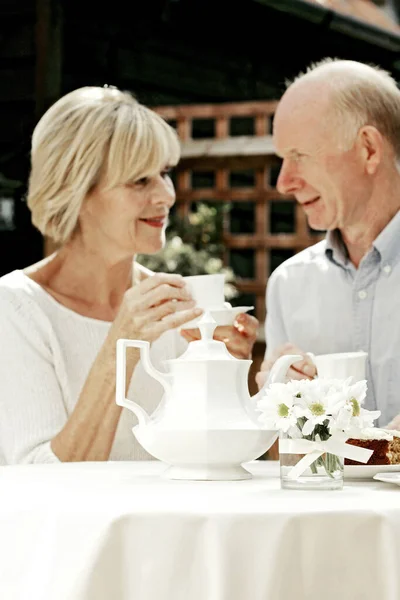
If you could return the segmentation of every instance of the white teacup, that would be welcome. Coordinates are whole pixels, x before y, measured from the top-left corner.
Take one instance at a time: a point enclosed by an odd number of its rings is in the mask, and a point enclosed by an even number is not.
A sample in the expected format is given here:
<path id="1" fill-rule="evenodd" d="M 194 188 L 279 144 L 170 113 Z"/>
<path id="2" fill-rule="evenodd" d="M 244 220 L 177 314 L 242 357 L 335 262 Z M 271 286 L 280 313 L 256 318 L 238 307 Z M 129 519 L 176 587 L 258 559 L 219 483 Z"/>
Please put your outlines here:
<path id="1" fill-rule="evenodd" d="M 366 359 L 368 355 L 365 351 L 359 351 L 357 352 L 351 352 L 335 353 L 315 356 L 309 353 L 317 368 L 318 376 L 322 378 L 342 379 L 346 379 L 351 376 L 353 377 L 354 381 L 359 381 L 366 378 Z"/>
<path id="2" fill-rule="evenodd" d="M 208 275 L 189 276 L 184 278 L 186 286 L 191 294 L 196 303 L 197 306 L 205 310 L 225 308 L 224 293 L 225 274 L 206 274 Z"/>

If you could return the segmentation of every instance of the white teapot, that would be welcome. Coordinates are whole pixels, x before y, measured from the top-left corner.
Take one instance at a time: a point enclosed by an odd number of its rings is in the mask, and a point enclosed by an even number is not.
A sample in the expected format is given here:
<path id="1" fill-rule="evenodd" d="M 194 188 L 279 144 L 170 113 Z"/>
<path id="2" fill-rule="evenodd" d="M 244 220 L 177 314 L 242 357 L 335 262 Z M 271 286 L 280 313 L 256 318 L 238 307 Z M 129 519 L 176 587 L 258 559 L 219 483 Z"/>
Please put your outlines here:
<path id="1" fill-rule="evenodd" d="M 201 340 L 191 342 L 183 355 L 179 358 L 166 361 L 170 372 L 164 373 L 154 368 L 150 360 L 149 350 L 150 344 L 146 341 L 120 339 L 117 343 L 116 403 L 135 412 L 139 422 L 132 430 L 136 438 L 146 451 L 156 458 L 171 465 L 166 474 L 170 479 L 223 480 L 249 479 L 252 475 L 240 464 L 255 459 L 268 450 L 277 437 L 277 432 L 263 429 L 256 406 L 257 401 L 269 384 L 284 381 L 289 366 L 303 357 L 295 355 L 282 356 L 275 364 L 263 388 L 251 398 L 248 389 L 248 372 L 252 361 L 235 359 L 228 351 L 224 343 L 212 339 L 216 324 L 210 313 L 206 312 L 200 321 Z M 125 397 L 126 379 L 126 347 L 139 347 L 144 369 L 164 386 L 165 394 L 161 403 L 152 416 L 148 415 L 140 405 Z"/>

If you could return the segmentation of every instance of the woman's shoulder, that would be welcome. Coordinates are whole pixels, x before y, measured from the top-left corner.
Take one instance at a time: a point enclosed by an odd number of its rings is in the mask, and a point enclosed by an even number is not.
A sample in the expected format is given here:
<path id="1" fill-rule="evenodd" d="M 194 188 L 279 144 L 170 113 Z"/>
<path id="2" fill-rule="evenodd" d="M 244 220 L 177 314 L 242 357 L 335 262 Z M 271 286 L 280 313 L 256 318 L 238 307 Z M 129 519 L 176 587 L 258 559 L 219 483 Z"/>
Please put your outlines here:
<path id="1" fill-rule="evenodd" d="M 32 351 L 35 355 L 39 354 L 47 360 L 51 360 L 51 352 L 54 347 L 55 336 L 51 321 L 40 301 L 40 290 L 35 288 L 35 283 L 28 278 L 22 271 L 16 270 L 0 277 L 0 338 L 2 342 L 0 346 L 0 360 L 7 364 L 7 360 L 11 357 L 33 356 Z"/>
<path id="2" fill-rule="evenodd" d="M 15 270 L 0 277 L 0 314 L 3 316 L 13 314 L 22 314 L 27 318 L 35 315 L 39 315 L 43 312 L 40 307 L 40 293 L 39 286 L 32 280 L 21 270 Z"/>
<path id="3" fill-rule="evenodd" d="M 0 302 L 3 300 L 9 301 L 14 299 L 15 300 L 27 298 L 29 295 L 29 282 L 27 277 L 22 270 L 15 270 L 0 277 Z"/>

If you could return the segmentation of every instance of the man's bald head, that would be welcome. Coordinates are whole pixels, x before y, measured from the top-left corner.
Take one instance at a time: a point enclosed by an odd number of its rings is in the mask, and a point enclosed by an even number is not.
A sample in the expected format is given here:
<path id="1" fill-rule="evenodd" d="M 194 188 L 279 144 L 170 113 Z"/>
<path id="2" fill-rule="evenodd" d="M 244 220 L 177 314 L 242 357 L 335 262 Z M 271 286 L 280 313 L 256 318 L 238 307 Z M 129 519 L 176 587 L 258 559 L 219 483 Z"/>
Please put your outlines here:
<path id="1" fill-rule="evenodd" d="M 315 110 L 320 112 L 333 121 L 341 142 L 345 146 L 349 146 L 353 143 L 359 129 L 366 125 L 373 125 L 392 146 L 398 162 L 400 162 L 400 92 L 393 77 L 387 72 L 379 68 L 354 61 L 331 59 L 326 59 L 310 66 L 305 73 L 301 73 L 288 87 L 281 101 L 282 107 L 291 111 L 303 105 L 315 105 Z"/>

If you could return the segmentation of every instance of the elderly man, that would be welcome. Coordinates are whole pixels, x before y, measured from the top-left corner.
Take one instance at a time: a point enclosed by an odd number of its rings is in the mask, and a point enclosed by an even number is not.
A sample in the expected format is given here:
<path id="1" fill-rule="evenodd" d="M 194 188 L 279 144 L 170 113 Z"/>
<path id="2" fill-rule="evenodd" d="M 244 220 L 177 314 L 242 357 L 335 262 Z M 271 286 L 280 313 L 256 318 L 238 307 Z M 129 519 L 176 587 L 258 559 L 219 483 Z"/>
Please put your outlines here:
<path id="1" fill-rule="evenodd" d="M 400 383 L 400 92 L 393 78 L 385 71 L 356 62 L 326 59 L 310 68 L 290 85 L 280 101 L 274 120 L 274 141 L 277 153 L 283 160 L 277 186 L 280 193 L 293 195 L 305 211 L 310 228 L 327 231 L 326 239 L 284 262 L 270 277 L 267 290 L 266 358 L 256 379 L 260 385 L 277 357 L 283 354 L 303 354 L 304 360 L 294 365 L 290 373 L 291 378 L 313 377 L 316 369 L 305 352 L 324 353 L 365 350 L 369 355 L 367 368 L 368 388 L 366 408 L 382 410 L 379 425 L 400 426 Z"/>

